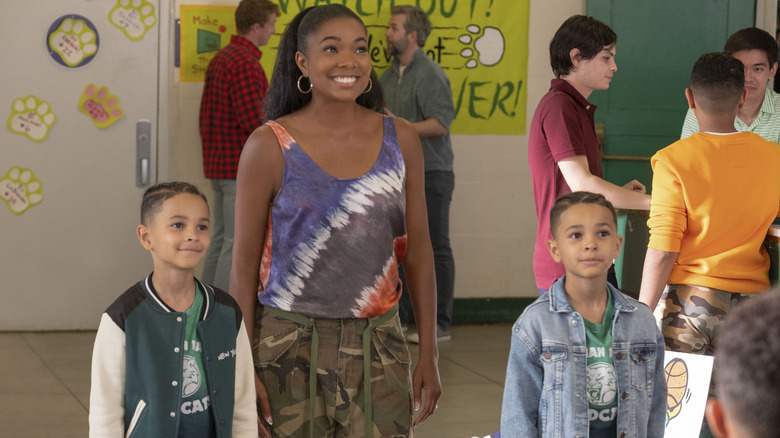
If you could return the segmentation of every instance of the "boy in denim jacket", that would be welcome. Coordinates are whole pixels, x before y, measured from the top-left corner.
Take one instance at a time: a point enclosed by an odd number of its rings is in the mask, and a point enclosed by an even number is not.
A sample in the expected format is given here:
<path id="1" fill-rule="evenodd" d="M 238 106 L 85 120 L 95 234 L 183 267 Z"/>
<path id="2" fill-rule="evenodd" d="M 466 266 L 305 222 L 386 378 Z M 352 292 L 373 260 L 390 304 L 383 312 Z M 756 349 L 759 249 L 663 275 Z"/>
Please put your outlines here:
<path id="1" fill-rule="evenodd" d="M 551 210 L 550 221 L 553 238 L 547 244 L 553 258 L 564 265 L 566 274 L 553 284 L 550 291 L 526 308 L 513 327 L 501 418 L 501 433 L 503 437 L 513 438 L 573 436 L 590 437 L 663 437 L 667 388 L 664 378 L 664 342 L 648 307 L 624 295 L 607 283 L 607 273 L 614 259 L 619 255 L 623 237 L 617 235 L 616 214 L 613 207 L 602 195 L 585 192 L 574 192 L 558 198 Z"/>

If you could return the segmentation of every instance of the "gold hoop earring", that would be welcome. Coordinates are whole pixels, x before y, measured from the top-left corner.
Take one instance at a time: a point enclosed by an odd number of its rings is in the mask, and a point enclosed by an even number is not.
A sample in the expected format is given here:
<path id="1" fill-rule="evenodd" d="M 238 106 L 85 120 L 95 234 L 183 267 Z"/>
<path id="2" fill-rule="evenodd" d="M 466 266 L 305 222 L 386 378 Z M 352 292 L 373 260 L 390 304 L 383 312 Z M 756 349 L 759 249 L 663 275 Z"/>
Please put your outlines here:
<path id="1" fill-rule="evenodd" d="M 297 83 L 297 87 L 299 91 L 303 94 L 307 94 L 310 93 L 313 87 L 313 85 L 309 80 L 309 87 L 305 92 L 302 88 L 301 85 L 301 81 L 304 77 L 305 76 L 301 75 L 298 80 Z"/>
<path id="2" fill-rule="evenodd" d="M 369 82 L 368 89 L 367 89 L 362 93 L 365 94 L 371 91 L 373 85 L 372 80 L 373 79 L 369 78 Z"/>

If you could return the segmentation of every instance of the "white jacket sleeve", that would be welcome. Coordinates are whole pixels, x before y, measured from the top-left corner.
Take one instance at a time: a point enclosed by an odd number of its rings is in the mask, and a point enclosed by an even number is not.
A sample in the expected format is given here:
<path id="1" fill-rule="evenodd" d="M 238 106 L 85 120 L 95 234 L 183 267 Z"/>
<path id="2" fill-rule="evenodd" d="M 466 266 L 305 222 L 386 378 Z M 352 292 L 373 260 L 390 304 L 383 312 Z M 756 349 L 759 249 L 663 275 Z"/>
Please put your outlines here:
<path id="1" fill-rule="evenodd" d="M 125 334 L 105 312 L 101 319 L 94 345 L 92 360 L 89 420 L 89 434 L 90 438 L 99 437 L 115 437 L 120 438 L 124 436 L 125 392 L 125 378 L 126 374 L 125 363 Z"/>
<path id="2" fill-rule="evenodd" d="M 236 340 L 235 398 L 232 431 L 234 437 L 256 438 L 258 436 L 256 394 L 254 379 L 255 375 L 253 357 L 246 328 L 242 320 Z"/>

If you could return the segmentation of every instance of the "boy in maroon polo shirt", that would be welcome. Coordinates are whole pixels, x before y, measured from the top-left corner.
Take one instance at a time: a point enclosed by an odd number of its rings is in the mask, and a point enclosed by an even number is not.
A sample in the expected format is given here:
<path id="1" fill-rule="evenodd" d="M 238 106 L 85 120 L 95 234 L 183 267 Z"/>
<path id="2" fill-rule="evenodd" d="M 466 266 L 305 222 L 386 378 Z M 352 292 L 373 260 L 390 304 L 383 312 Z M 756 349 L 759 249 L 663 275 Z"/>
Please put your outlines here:
<path id="1" fill-rule="evenodd" d="M 614 58 L 617 36 L 608 26 L 590 17 L 575 15 L 566 20 L 557 31 L 550 44 L 551 65 L 556 78 L 552 80 L 550 90 L 541 100 L 535 112 L 529 136 L 529 163 L 533 186 L 538 223 L 533 265 L 536 282 L 541 293 L 545 293 L 554 281 L 565 273 L 563 265 L 554 261 L 547 250 L 547 243 L 551 238 L 549 212 L 556 198 L 573 191 L 587 191 L 602 194 L 617 208 L 650 210 L 650 196 L 645 194 L 645 186 L 634 179 L 623 187 L 604 181 L 600 160 L 599 145 L 594 126 L 595 106 L 586 101 L 593 91 L 607 89 L 617 68 Z"/>

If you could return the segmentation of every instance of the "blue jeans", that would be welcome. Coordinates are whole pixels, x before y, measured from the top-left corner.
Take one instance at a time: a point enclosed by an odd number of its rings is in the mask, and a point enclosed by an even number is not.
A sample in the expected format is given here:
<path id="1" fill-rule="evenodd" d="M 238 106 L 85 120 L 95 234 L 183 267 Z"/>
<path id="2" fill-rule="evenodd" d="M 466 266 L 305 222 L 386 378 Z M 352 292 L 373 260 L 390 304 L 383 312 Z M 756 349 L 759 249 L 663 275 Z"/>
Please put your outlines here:
<path id="1" fill-rule="evenodd" d="M 429 229 L 434 257 L 437 292 L 437 326 L 443 330 L 449 331 L 452 321 L 454 293 L 455 265 L 449 237 L 449 219 L 450 207 L 454 185 L 454 174 L 450 171 L 426 171 L 425 176 L 425 190 Z M 399 302 L 399 314 L 402 324 L 409 324 L 412 314 L 411 302 L 402 270 L 401 275 L 404 287 L 404 291 Z"/>
<path id="2" fill-rule="evenodd" d="M 229 278 L 232 265 L 232 249 L 234 237 L 234 226 L 236 191 L 236 179 L 210 179 L 214 194 L 214 201 L 211 209 L 213 221 L 210 247 L 206 255 L 201 280 L 205 283 L 210 284 L 227 291 L 229 283 Z"/>

